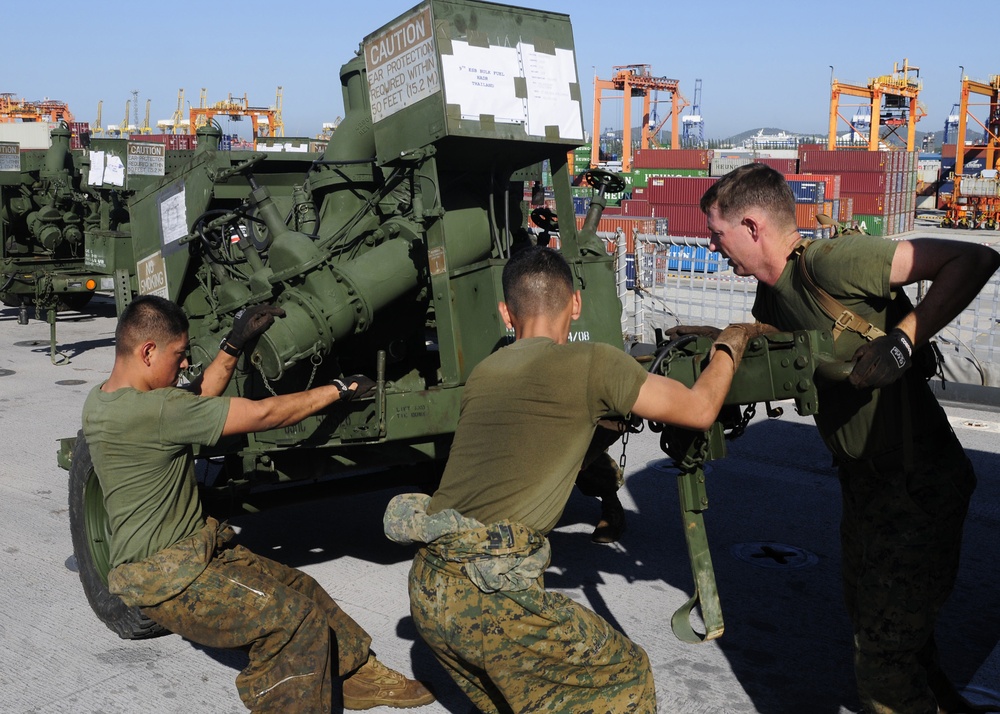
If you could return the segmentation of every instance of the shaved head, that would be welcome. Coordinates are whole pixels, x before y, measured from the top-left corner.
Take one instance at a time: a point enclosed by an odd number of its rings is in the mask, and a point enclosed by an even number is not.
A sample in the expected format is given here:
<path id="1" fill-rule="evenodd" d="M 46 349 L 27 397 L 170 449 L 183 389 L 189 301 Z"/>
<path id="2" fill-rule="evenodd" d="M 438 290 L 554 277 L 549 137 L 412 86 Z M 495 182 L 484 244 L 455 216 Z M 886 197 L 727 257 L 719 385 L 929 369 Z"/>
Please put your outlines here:
<path id="1" fill-rule="evenodd" d="M 572 273 L 566 261 L 560 253 L 550 248 L 533 246 L 514 253 L 503 270 L 502 283 L 506 305 L 511 314 L 522 319 L 539 316 L 555 316 L 565 309 L 574 294 Z"/>

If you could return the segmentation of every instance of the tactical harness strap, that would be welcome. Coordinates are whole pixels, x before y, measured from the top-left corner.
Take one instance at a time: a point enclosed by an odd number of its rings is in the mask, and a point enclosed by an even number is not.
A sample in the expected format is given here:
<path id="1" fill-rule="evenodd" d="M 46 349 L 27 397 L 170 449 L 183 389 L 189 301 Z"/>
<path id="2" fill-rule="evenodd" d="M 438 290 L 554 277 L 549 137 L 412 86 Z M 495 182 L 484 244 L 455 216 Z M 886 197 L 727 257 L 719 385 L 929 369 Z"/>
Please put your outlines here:
<path id="1" fill-rule="evenodd" d="M 848 309 L 817 284 L 809 272 L 804 257 L 805 250 L 814 241 L 807 239 L 802 239 L 792 252 L 796 256 L 800 275 L 804 286 L 816 299 L 822 309 L 835 323 L 831 331 L 835 341 L 845 329 L 855 332 L 869 342 L 885 335 L 884 331 Z M 913 447 L 912 438 L 913 432 L 908 390 L 901 390 L 903 430 L 903 465 L 905 470 L 909 470 L 913 463 Z"/>
<path id="2" fill-rule="evenodd" d="M 835 341 L 845 329 L 857 333 L 868 342 L 885 335 L 885 332 L 847 308 L 817 284 L 809 272 L 804 257 L 805 250 L 813 241 L 804 238 L 793 250 L 793 254 L 799 257 L 797 261 L 800 275 L 805 286 L 817 301 L 825 313 L 835 322 L 831 331 Z"/>

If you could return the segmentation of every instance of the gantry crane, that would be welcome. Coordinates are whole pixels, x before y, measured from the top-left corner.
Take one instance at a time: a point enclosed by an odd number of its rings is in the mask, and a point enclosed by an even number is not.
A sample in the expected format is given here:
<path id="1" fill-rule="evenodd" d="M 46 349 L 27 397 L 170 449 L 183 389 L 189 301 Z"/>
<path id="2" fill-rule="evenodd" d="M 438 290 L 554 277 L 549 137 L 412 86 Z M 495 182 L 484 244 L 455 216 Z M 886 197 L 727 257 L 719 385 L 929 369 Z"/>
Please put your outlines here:
<path id="1" fill-rule="evenodd" d="M 150 114 L 151 100 L 147 98 L 145 109 L 144 121 L 139 127 L 140 134 L 152 134 L 153 130 L 149 123 L 150 119 Z"/>
<path id="2" fill-rule="evenodd" d="M 65 102 L 57 100 L 45 99 L 41 101 L 30 101 L 16 98 L 13 93 L 0 93 L 0 123 L 25 122 L 47 122 L 54 123 L 65 122 L 69 124 L 74 123 L 74 116 Z"/>
<path id="3" fill-rule="evenodd" d="M 682 136 L 681 145 L 686 148 L 700 148 L 705 145 L 704 134 L 704 122 L 700 107 L 702 86 L 702 79 L 696 79 L 691 109 L 691 113 L 682 117 Z"/>
<path id="4" fill-rule="evenodd" d="M 640 148 L 649 148 L 651 137 L 656 136 L 667 119 L 672 119 L 671 148 L 680 148 L 679 113 L 688 103 L 679 92 L 679 81 L 663 77 L 653 77 L 648 64 L 614 66 L 615 73 L 611 80 L 594 79 L 595 97 L 592 140 L 591 166 L 596 167 L 599 161 L 600 115 L 604 90 L 623 92 L 623 124 L 622 172 L 631 172 L 631 98 L 643 97 L 643 111 Z M 665 91 L 671 93 L 671 110 L 657 126 L 651 130 L 650 123 L 650 92 Z"/>
<path id="5" fill-rule="evenodd" d="M 191 107 L 188 130 L 189 134 L 195 134 L 198 128 L 210 123 L 217 116 L 224 116 L 237 121 L 245 117 L 249 117 L 251 121 L 254 140 L 260 137 L 276 136 L 277 127 L 275 118 L 277 113 L 275 108 L 250 106 L 246 94 L 241 98 L 234 100 L 231 92 L 226 101 L 221 101 L 206 107 L 207 100 L 207 90 L 202 88 L 200 107 Z"/>
<path id="6" fill-rule="evenodd" d="M 127 137 L 130 131 L 129 118 L 131 103 L 128 99 L 125 106 L 125 114 L 121 123 L 117 125 L 110 124 L 106 127 L 106 131 L 109 136 L 123 138 Z"/>
<path id="7" fill-rule="evenodd" d="M 992 75 L 988 83 L 972 80 L 963 75 L 957 127 L 954 190 L 941 225 L 963 227 L 996 229 L 1000 223 L 1000 183 L 995 174 L 985 177 L 964 176 L 965 153 L 971 148 L 984 149 L 985 168 L 995 171 L 1000 163 L 1000 75 Z M 970 116 L 984 131 L 983 144 L 976 146 L 966 146 L 966 135 Z M 986 122 L 981 121 L 971 112 L 970 107 L 984 107 L 988 107 Z M 970 102 L 970 94 L 989 98 L 987 102 Z"/>
<path id="8" fill-rule="evenodd" d="M 157 120 L 157 128 L 163 133 L 169 133 L 174 134 L 187 133 L 186 128 L 189 122 L 184 117 L 184 88 L 178 89 L 177 105 L 175 111 L 170 119 Z"/>
<path id="9" fill-rule="evenodd" d="M 274 120 L 274 136 L 284 137 L 284 126 L 282 114 L 283 96 L 283 90 L 282 86 L 277 86 Z"/>
<path id="10" fill-rule="evenodd" d="M 91 132 L 93 136 L 98 136 L 103 135 L 104 131 L 102 123 L 102 111 L 103 101 L 99 100 L 97 108 L 97 116 Z"/>
<path id="11" fill-rule="evenodd" d="M 867 105 L 847 105 L 856 107 L 865 106 L 870 107 L 870 125 L 868 129 L 868 150 L 876 151 L 882 148 L 882 142 L 903 126 L 907 126 L 906 151 L 914 151 L 916 121 L 927 115 L 917 100 L 922 85 L 915 77 L 919 77 L 919 68 L 908 64 L 905 58 L 901 68 L 899 63 L 894 63 L 893 74 L 870 78 L 866 87 L 842 83 L 835 79 L 831 79 L 831 96 L 828 143 L 828 150 L 837 149 L 837 135 L 838 117 L 846 122 L 853 132 L 861 134 L 856 124 L 856 113 L 849 120 L 839 112 L 841 94 L 867 99 Z M 891 128 L 886 137 L 881 137 L 880 126 Z M 914 78 L 910 78 L 910 72 L 916 73 Z"/>

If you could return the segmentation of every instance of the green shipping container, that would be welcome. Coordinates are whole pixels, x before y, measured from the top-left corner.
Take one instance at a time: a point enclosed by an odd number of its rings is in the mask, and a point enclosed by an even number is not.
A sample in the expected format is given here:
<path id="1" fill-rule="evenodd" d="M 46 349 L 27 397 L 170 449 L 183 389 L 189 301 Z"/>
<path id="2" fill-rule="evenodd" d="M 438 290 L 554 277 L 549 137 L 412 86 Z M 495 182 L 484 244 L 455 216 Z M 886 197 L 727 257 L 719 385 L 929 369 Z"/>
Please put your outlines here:
<path id="1" fill-rule="evenodd" d="M 709 176 L 709 169 L 680 169 L 658 168 L 635 168 L 631 173 L 633 186 L 643 188 L 647 187 L 649 178 L 655 176 L 682 176 L 705 177 Z"/>
<path id="2" fill-rule="evenodd" d="M 853 220 L 869 235 L 878 236 L 882 236 L 886 235 L 886 216 L 867 214 L 860 214 L 854 213 Z"/>

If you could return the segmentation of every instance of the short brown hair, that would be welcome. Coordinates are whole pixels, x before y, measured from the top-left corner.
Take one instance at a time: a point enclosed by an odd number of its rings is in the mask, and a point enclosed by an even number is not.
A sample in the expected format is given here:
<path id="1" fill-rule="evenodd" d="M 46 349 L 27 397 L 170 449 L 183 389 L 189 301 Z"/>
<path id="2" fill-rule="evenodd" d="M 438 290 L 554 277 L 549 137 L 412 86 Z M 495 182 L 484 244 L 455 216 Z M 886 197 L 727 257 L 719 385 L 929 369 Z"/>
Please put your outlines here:
<path id="1" fill-rule="evenodd" d="M 714 204 L 723 218 L 729 222 L 742 217 L 742 213 L 752 208 L 763 208 L 781 229 L 794 228 L 796 224 L 794 195 L 781 173 L 764 164 L 754 163 L 739 167 L 722 177 L 705 192 L 700 201 L 701 210 L 706 214 Z"/>
<path id="2" fill-rule="evenodd" d="M 158 343 L 170 342 L 179 338 L 190 330 L 187 317 L 179 306 L 171 301 L 155 295 L 143 295 L 134 299 L 125 309 L 120 316 L 115 334 L 116 344 L 116 356 L 130 354 L 141 341 L 150 339 Z"/>

